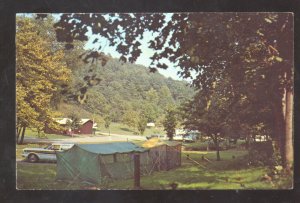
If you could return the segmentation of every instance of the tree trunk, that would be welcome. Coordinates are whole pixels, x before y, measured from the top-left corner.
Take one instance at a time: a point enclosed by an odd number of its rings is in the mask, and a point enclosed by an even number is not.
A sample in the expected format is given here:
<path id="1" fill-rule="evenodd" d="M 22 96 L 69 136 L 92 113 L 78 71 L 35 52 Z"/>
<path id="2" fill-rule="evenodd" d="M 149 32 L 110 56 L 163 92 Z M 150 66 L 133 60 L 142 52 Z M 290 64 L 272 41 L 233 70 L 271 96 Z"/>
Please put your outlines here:
<path id="1" fill-rule="evenodd" d="M 216 149 L 217 161 L 220 161 L 221 160 L 220 155 L 219 141 L 218 140 L 216 136 L 215 139 L 213 139 L 215 147 L 216 147 Z"/>
<path id="2" fill-rule="evenodd" d="M 220 161 L 221 160 L 220 155 L 219 145 L 217 145 L 217 161 Z"/>
<path id="3" fill-rule="evenodd" d="M 275 129 L 274 130 L 275 135 L 275 139 L 278 144 L 280 151 L 282 165 L 284 166 L 286 162 L 285 151 L 285 130 L 284 132 L 285 127 L 285 123 L 284 118 L 283 111 L 281 110 L 283 106 L 285 106 L 286 105 L 280 102 L 275 103 L 273 106 L 274 118 Z M 284 99 L 283 101 L 285 101 Z"/>
<path id="4" fill-rule="evenodd" d="M 18 131 L 17 140 L 16 139 L 17 144 L 19 144 L 19 140 L 22 129 L 22 127 L 18 127 Z"/>
<path id="5" fill-rule="evenodd" d="M 16 142 L 18 143 L 19 138 L 21 130 L 21 127 L 17 127 L 17 133 Z"/>
<path id="6" fill-rule="evenodd" d="M 24 137 L 25 133 L 26 127 L 23 127 L 22 129 L 22 133 L 21 138 L 19 144 L 23 144 Z"/>
<path id="7" fill-rule="evenodd" d="M 286 106 L 285 121 L 285 147 L 284 145 L 285 153 L 285 163 L 284 168 L 288 171 L 286 172 L 290 172 L 291 169 L 293 164 L 293 91 L 291 90 L 287 90 L 286 95 L 286 103 L 285 108 Z"/>

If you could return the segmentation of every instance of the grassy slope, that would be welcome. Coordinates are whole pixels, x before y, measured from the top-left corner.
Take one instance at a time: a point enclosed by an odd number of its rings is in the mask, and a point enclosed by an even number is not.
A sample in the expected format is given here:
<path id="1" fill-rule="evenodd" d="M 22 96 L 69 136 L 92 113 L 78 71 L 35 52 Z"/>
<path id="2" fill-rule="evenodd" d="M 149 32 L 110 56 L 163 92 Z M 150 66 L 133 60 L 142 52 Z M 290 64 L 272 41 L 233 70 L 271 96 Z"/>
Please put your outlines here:
<path id="1" fill-rule="evenodd" d="M 127 125 L 120 123 L 113 123 L 115 122 L 111 123 L 111 124 L 109 129 L 110 129 L 110 133 L 114 134 L 129 135 L 134 135 L 135 133 L 135 131 L 127 126 Z M 153 134 L 165 134 L 165 133 L 161 127 L 147 127 L 144 133 L 144 137 L 145 136 Z M 97 131 L 98 129 L 99 133 L 103 132 L 104 133 L 108 133 L 109 131 L 108 129 L 105 128 L 104 125 L 99 125 Z"/>
<path id="2" fill-rule="evenodd" d="M 25 137 L 32 138 L 38 138 L 36 137 L 43 139 L 63 139 L 70 138 L 70 136 L 61 135 L 53 134 L 44 134 L 39 136 L 37 131 L 34 129 L 27 128 L 25 132 Z"/>
<path id="3" fill-rule="evenodd" d="M 246 153 L 245 151 L 230 150 L 221 152 L 221 161 L 215 161 L 215 152 L 193 152 L 191 151 L 182 153 L 182 167 L 168 171 L 155 172 L 150 176 L 145 176 L 141 177 L 141 186 L 145 189 L 170 189 L 169 183 L 178 183 L 178 189 L 274 189 L 282 187 L 287 184 L 286 180 L 281 180 L 280 185 L 275 184 L 273 185 L 268 182 L 262 181 L 260 180 L 263 175 L 267 173 L 267 167 L 262 167 L 250 168 L 245 165 L 243 157 Z M 61 182 L 55 181 L 56 169 L 56 164 L 30 164 L 22 162 L 17 162 L 18 189 L 83 189 L 86 185 Z M 132 189 L 133 183 L 133 179 L 132 179 L 111 182 L 99 187 L 103 189 Z M 207 167 L 206 170 L 186 159 L 187 153 L 193 159 Z M 203 155 L 213 162 L 211 163 L 204 162 L 201 158 Z M 236 155 L 234 160 L 231 155 Z"/>

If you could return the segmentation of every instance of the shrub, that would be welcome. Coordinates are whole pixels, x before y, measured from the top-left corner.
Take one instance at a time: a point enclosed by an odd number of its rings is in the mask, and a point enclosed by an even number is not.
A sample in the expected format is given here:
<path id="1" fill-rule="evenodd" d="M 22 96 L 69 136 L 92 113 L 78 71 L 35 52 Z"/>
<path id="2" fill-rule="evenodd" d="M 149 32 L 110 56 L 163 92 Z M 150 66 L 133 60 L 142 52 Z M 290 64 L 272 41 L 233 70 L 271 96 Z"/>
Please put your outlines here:
<path id="1" fill-rule="evenodd" d="M 249 148 L 248 161 L 248 165 L 257 166 L 266 166 L 266 165 L 271 167 L 274 166 L 279 165 L 279 161 L 280 159 L 279 155 L 274 148 L 274 146 L 271 141 L 266 141 L 268 142 L 260 142 L 252 143 Z"/>

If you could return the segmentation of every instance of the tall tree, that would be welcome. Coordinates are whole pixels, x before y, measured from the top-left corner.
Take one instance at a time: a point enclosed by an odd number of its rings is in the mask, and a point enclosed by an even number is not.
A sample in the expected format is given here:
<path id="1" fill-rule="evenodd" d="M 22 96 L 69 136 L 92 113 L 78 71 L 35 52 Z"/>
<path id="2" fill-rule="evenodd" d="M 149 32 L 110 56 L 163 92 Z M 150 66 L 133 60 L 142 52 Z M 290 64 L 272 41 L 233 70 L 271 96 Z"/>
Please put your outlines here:
<path id="1" fill-rule="evenodd" d="M 50 106 L 51 100 L 58 88 L 58 83 L 67 83 L 70 72 L 62 61 L 63 57 L 63 51 L 51 52 L 47 47 L 45 39 L 38 35 L 35 25 L 32 20 L 27 18 L 17 17 L 16 50 L 16 75 L 17 125 L 18 128 L 22 129 L 22 135 L 19 143 L 23 142 L 25 130 L 28 127 L 36 128 L 40 131 L 43 131 L 46 122 L 49 127 L 58 128 L 60 127 L 53 121 L 54 113 Z"/>
<path id="2" fill-rule="evenodd" d="M 163 119 L 163 124 L 164 130 L 166 131 L 168 139 L 172 141 L 175 134 L 175 130 L 177 125 L 177 114 L 176 110 L 174 106 L 169 106 L 166 111 L 164 121 Z"/>
<path id="3" fill-rule="evenodd" d="M 137 129 L 140 134 L 143 135 L 146 129 L 147 121 L 147 119 L 143 113 L 140 113 L 137 124 Z"/>
<path id="4" fill-rule="evenodd" d="M 110 136 L 110 131 L 111 117 L 110 116 L 106 116 L 104 119 L 104 124 L 105 128 L 109 130 L 109 134 Z"/>
<path id="5" fill-rule="evenodd" d="M 137 125 L 139 118 L 139 112 L 131 110 L 128 111 L 127 110 L 123 116 L 122 122 L 130 127 L 134 129 L 138 126 Z"/>
<path id="6" fill-rule="evenodd" d="M 220 143 L 222 138 L 228 136 L 227 132 L 230 127 L 231 121 L 236 119 L 237 112 L 232 112 L 232 106 L 236 104 L 236 99 L 230 91 L 224 91 L 226 87 L 230 87 L 230 83 L 224 78 L 213 85 L 213 89 L 208 92 L 206 91 L 199 91 L 192 100 L 182 107 L 185 128 L 192 130 L 197 130 L 202 133 L 211 138 L 215 146 L 216 150 L 217 160 L 221 160 L 220 153 Z"/>

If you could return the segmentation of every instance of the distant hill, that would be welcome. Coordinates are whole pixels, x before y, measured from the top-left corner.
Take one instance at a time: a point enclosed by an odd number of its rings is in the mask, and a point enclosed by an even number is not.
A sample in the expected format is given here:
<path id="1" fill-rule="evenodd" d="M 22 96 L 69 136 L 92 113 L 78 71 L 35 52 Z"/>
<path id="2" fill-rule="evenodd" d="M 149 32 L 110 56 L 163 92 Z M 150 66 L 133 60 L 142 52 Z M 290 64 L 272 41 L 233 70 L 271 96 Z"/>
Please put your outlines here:
<path id="1" fill-rule="evenodd" d="M 152 120 L 158 117 L 168 105 L 173 104 L 177 105 L 193 96 L 194 91 L 187 82 L 175 80 L 166 77 L 157 72 L 151 73 L 148 68 L 141 65 L 137 65 L 129 63 L 123 63 L 116 59 L 110 59 L 105 66 L 95 65 L 77 69 L 73 71 L 73 86 L 87 86 L 86 83 L 87 79 L 95 78 L 100 81 L 97 85 L 89 86 L 86 94 L 87 96 L 86 103 L 79 106 L 89 112 L 90 112 L 104 116 L 108 114 L 112 116 L 114 121 L 120 121 L 125 111 L 137 111 L 141 109 L 148 108 L 148 111 L 153 111 L 155 115 Z"/>

